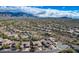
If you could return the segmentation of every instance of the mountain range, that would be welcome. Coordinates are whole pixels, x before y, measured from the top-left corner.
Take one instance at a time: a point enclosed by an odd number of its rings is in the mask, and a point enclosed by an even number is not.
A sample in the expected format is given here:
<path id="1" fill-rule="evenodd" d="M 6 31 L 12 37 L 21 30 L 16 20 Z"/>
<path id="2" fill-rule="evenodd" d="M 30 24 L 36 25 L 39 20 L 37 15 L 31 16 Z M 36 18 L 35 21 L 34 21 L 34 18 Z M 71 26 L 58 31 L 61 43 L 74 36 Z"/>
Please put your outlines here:
<path id="1" fill-rule="evenodd" d="M 28 16 L 26 17 L 33 17 L 46 18 L 72 18 L 79 19 L 79 10 L 73 10 L 75 11 L 69 10 L 65 10 L 67 11 L 63 10 L 54 9 L 52 8 L 53 9 L 47 8 L 48 9 L 34 7 L 30 6 L 0 6 L 0 16 L 9 16 L 14 17 L 12 16 L 18 17 L 23 16 L 24 17 Z"/>

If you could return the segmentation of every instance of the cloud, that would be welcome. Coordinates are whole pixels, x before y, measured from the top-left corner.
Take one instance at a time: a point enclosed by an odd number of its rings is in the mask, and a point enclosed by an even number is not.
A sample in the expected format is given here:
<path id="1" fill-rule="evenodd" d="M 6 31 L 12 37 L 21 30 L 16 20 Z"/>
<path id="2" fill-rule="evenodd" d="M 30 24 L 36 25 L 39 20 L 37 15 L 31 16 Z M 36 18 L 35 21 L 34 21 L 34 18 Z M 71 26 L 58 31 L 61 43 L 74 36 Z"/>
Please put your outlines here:
<path id="1" fill-rule="evenodd" d="M 79 18 L 79 12 L 75 10 L 74 11 L 70 10 L 67 11 L 54 9 L 45 9 L 32 7 L 21 7 L 21 11 L 32 14 L 33 15 L 39 17 L 64 17 L 75 18 Z"/>
<path id="2" fill-rule="evenodd" d="M 4 6 L 0 7 L 0 12 L 1 10 L 4 11 L 2 10 L 3 8 L 5 12 L 7 8 L 8 11 L 18 12 L 21 11 L 19 12 L 29 13 L 27 14 L 32 14 L 33 16 L 42 17 L 64 17 L 75 18 L 79 18 L 79 11 L 77 10 L 71 11 L 73 10 L 63 11 L 65 10 L 52 9 L 46 9 L 33 7 L 28 6 L 30 7 L 24 6 L 12 6 L 14 7 L 10 6 L 8 7 L 6 6 L 2 7 Z"/>

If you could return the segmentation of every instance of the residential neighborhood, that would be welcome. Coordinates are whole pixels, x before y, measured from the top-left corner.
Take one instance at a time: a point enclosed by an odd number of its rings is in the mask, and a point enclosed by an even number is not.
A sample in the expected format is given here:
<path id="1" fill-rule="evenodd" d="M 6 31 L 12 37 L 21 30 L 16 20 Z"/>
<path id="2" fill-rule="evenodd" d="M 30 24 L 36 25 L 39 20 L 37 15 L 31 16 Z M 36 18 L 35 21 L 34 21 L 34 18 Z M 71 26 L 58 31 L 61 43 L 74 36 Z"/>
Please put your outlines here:
<path id="1" fill-rule="evenodd" d="M 50 19 L 48 20 L 43 19 L 41 20 L 36 20 L 38 21 L 31 19 L 33 20 L 27 19 L 23 19 L 21 20 L 0 20 L 0 52 L 50 52 L 57 53 L 68 52 L 72 53 L 70 52 L 79 52 L 79 47 L 78 49 L 79 45 L 79 26 L 76 26 L 78 25 L 79 25 L 78 23 L 76 23 L 75 22 L 73 27 L 73 23 L 72 25 L 73 22 L 72 21 L 69 23 L 67 23 L 68 21 L 63 22 L 62 20 L 61 24 L 59 20 L 53 20 L 55 19 L 51 20 Z M 75 24 L 78 24 L 76 25 Z"/>

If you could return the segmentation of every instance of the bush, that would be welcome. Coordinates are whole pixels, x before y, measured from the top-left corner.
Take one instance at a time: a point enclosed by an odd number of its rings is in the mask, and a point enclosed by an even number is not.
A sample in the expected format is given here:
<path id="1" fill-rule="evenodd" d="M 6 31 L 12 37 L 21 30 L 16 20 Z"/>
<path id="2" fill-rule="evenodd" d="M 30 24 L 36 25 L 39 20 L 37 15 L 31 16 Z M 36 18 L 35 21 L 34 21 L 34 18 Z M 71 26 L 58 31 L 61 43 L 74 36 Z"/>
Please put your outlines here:
<path id="1" fill-rule="evenodd" d="M 17 48 L 15 49 L 20 49 L 20 43 L 17 43 L 15 47 Z"/>
<path id="2" fill-rule="evenodd" d="M 1 33 L 0 36 L 1 37 L 4 39 L 8 39 L 8 36 L 3 33 Z"/>
<path id="3" fill-rule="evenodd" d="M 73 49 L 69 48 L 70 49 L 66 49 L 59 52 L 60 53 L 74 53 L 75 51 Z"/>
<path id="4" fill-rule="evenodd" d="M 7 49 L 11 47 L 7 44 L 4 44 L 2 47 L 3 49 Z"/>
<path id="5" fill-rule="evenodd" d="M 17 41 L 17 40 L 14 36 L 10 36 L 10 37 L 7 38 L 11 40 Z"/>
<path id="6" fill-rule="evenodd" d="M 38 39 L 34 37 L 33 36 L 32 41 L 38 41 L 40 39 Z"/>
<path id="7" fill-rule="evenodd" d="M 29 39 L 25 38 L 23 39 L 21 40 L 23 41 L 29 41 Z"/>
<path id="8" fill-rule="evenodd" d="M 72 44 L 79 45 L 79 40 L 75 40 L 71 42 Z"/>

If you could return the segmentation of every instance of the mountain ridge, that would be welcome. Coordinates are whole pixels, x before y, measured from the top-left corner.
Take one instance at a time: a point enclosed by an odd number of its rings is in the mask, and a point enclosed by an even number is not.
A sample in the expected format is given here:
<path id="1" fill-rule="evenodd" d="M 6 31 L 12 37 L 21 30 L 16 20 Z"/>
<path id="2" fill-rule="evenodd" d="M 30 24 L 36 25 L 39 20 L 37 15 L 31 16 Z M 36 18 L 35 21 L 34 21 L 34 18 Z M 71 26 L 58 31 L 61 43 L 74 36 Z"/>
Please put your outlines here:
<path id="1" fill-rule="evenodd" d="M 37 18 L 72 18 L 72 19 L 79 19 L 79 12 L 78 11 L 62 11 L 62 10 L 56 10 L 56 9 L 41 9 L 41 8 L 30 7 L 30 6 L 0 6 L 0 17 L 2 15 L 2 16 L 5 15 L 6 16 L 7 15 L 7 16 L 12 16 L 13 17 L 13 16 L 20 17 L 20 16 L 25 16 L 26 17 L 27 16 L 27 17 L 37 17 Z M 7 14 L 5 15 L 5 14 Z"/>

